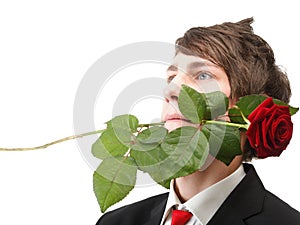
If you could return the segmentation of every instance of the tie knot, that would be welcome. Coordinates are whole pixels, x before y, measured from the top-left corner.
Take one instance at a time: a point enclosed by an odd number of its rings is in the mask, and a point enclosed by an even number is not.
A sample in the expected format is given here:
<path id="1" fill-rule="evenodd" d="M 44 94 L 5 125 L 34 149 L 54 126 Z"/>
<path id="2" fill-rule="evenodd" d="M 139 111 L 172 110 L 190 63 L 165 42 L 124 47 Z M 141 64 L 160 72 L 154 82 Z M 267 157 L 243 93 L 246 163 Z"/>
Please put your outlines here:
<path id="1" fill-rule="evenodd" d="M 172 221 L 171 225 L 183 225 L 187 223 L 190 219 L 192 216 L 193 215 L 189 212 L 181 210 L 173 210 L 172 215 Z"/>

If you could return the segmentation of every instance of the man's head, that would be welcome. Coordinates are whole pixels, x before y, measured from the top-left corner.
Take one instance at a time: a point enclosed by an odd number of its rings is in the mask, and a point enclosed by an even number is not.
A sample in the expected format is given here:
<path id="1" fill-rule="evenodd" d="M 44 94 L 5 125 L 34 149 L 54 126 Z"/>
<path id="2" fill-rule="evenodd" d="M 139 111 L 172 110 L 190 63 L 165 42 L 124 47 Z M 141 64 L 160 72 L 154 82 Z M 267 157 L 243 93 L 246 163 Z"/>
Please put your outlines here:
<path id="1" fill-rule="evenodd" d="M 231 99 L 237 99 L 243 96 L 251 94 L 264 94 L 281 100 L 288 103 L 290 98 L 291 92 L 289 82 L 286 76 L 275 63 L 274 53 L 268 43 L 260 37 L 253 33 L 251 25 L 253 18 L 249 18 L 236 23 L 225 23 L 208 27 L 198 27 L 192 28 L 185 33 L 183 37 L 177 39 L 176 43 L 177 47 L 177 52 L 187 53 L 191 52 L 195 55 L 208 60 L 223 68 L 227 75 L 231 86 Z"/>
<path id="2" fill-rule="evenodd" d="M 167 70 L 169 83 L 175 83 L 175 86 L 169 84 L 166 90 L 166 101 L 164 105 L 163 118 L 166 122 L 168 129 L 174 129 L 180 126 L 188 125 L 188 121 L 181 117 L 178 121 L 173 119 L 172 110 L 176 111 L 176 104 L 171 105 L 172 101 L 176 103 L 179 94 L 178 87 L 182 84 L 186 84 L 200 91 L 208 92 L 218 89 L 226 94 L 231 99 L 231 103 L 233 103 L 243 96 L 253 94 L 262 94 L 276 98 L 288 103 L 291 95 L 290 85 L 286 75 L 275 63 L 274 53 L 268 43 L 260 37 L 253 33 L 251 25 L 253 19 L 249 18 L 236 23 L 225 23 L 208 27 L 198 27 L 192 28 L 185 33 L 183 37 L 177 39 L 176 44 L 176 54 L 174 64 Z M 192 64 L 197 61 L 202 62 L 203 66 L 198 72 L 207 72 L 201 80 L 198 78 L 199 74 L 190 70 Z M 244 149 L 244 160 L 250 160 L 255 154 L 251 146 L 246 142 Z M 170 121 L 166 120 L 171 117 Z M 184 60 L 184 55 L 187 60 Z"/>

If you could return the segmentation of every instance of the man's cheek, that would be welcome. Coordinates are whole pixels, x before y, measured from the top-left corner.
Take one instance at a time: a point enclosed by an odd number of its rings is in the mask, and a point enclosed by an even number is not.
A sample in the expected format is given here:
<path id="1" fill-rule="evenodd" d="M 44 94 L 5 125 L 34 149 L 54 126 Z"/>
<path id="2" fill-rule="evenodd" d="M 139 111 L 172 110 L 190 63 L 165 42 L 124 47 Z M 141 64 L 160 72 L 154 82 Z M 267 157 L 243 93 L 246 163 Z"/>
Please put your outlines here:
<path id="1" fill-rule="evenodd" d="M 161 118 L 163 121 L 163 117 L 166 113 L 167 107 L 167 103 L 165 99 L 162 105 Z"/>

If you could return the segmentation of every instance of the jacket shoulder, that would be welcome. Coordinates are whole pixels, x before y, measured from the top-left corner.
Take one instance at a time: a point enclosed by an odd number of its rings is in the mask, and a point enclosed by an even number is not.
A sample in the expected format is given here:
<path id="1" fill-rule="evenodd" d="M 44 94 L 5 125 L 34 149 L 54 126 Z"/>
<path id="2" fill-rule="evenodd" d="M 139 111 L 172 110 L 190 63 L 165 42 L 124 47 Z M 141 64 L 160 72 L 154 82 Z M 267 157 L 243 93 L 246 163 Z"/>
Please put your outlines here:
<path id="1" fill-rule="evenodd" d="M 149 212 L 155 207 L 166 202 L 168 195 L 168 193 L 164 193 L 159 195 L 153 196 L 149 198 L 136 202 L 108 212 L 101 216 L 96 225 L 114 225 L 127 224 L 125 225 L 134 224 L 138 224 L 143 222 L 141 221 L 136 221 L 138 220 L 142 220 L 146 221 L 150 217 Z"/>
<path id="2" fill-rule="evenodd" d="M 276 225 L 288 224 L 291 225 L 299 225 L 300 223 L 300 213 L 285 202 L 276 196 L 272 193 L 266 190 L 265 196 L 263 204 L 262 212 L 247 220 L 250 224 L 255 224 Z"/>

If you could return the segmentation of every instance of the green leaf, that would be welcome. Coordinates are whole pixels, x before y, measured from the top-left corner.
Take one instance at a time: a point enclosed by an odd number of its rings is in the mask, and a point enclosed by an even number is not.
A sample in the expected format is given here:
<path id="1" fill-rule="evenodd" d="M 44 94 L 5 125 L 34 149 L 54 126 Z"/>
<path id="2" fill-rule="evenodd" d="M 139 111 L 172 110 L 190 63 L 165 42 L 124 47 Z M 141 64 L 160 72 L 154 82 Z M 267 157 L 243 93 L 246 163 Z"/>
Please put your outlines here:
<path id="1" fill-rule="evenodd" d="M 231 122 L 240 123 L 246 123 L 243 118 L 242 119 L 241 112 L 242 112 L 246 118 L 251 114 L 251 112 L 255 110 L 262 102 L 268 98 L 267 96 L 259 95 L 246 95 L 248 96 L 241 97 L 239 101 L 235 104 L 239 107 L 238 108 L 234 107 L 234 108 L 229 109 L 229 114 Z M 274 103 L 278 105 L 288 106 L 289 108 L 290 114 L 293 115 L 298 112 L 299 108 L 293 107 L 280 100 L 276 99 L 273 99 Z"/>
<path id="2" fill-rule="evenodd" d="M 123 155 L 128 151 L 129 147 L 123 144 L 116 135 L 114 130 L 112 129 L 106 129 L 92 146 L 92 154 L 96 157 L 100 159 L 104 159 L 108 157 L 117 156 Z"/>
<path id="3" fill-rule="evenodd" d="M 93 178 L 93 183 L 94 191 L 102 212 L 104 212 L 112 205 L 118 202 L 127 196 L 129 192 L 133 189 L 136 182 L 137 166 L 132 158 L 112 158 L 114 157 L 103 160 L 102 162 L 94 173 Z"/>
<path id="4" fill-rule="evenodd" d="M 140 133 L 138 135 L 135 141 L 134 145 L 132 145 L 132 149 L 136 150 L 143 151 L 151 150 L 155 148 L 159 145 L 160 145 L 163 139 L 164 139 L 168 132 L 166 128 L 158 126 L 154 126 L 144 130 Z"/>
<path id="5" fill-rule="evenodd" d="M 132 149 L 130 154 L 135 160 L 140 170 L 146 172 L 158 183 L 166 179 L 167 179 L 168 174 L 172 173 L 171 172 L 170 166 L 173 166 L 169 164 L 168 165 L 168 161 L 166 161 L 168 156 L 159 145 L 157 147 L 151 150 L 145 151 L 140 151 Z"/>
<path id="6" fill-rule="evenodd" d="M 242 154 L 240 141 L 240 132 L 238 128 L 224 125 L 216 124 L 205 124 L 202 128 L 202 132 L 204 133 L 206 137 L 209 142 L 209 150 L 210 154 L 227 165 L 229 165 L 234 158 L 235 156 L 240 155 Z"/>
<path id="7" fill-rule="evenodd" d="M 161 143 L 167 134 L 167 129 L 163 127 L 156 127 L 156 126 L 145 130 L 137 136 L 137 142 L 132 147 L 130 154 L 135 160 L 140 170 L 146 172 L 158 183 L 163 182 L 166 178 L 166 174 L 172 173 L 166 171 L 170 171 L 170 165 L 164 161 L 168 156 L 163 150 L 160 146 Z M 167 188 L 169 184 L 166 182 L 164 186 Z"/>
<path id="8" fill-rule="evenodd" d="M 152 168 L 151 168 L 153 165 L 153 169 L 157 169 L 154 167 L 157 167 L 162 161 L 168 157 L 168 156 L 159 145 L 156 148 L 144 151 L 136 150 L 132 149 L 130 153 L 131 157 L 133 157 L 135 160 L 138 166 L 141 170 L 145 172 L 149 172 Z"/>
<path id="9" fill-rule="evenodd" d="M 110 129 L 114 131 L 115 135 L 121 143 L 129 147 L 130 147 L 133 141 L 135 141 L 135 136 L 132 134 L 136 132 L 139 125 L 138 119 L 134 116 L 132 115 L 126 114 L 124 115 L 116 116 L 111 120 L 107 122 L 107 129 Z"/>
<path id="10" fill-rule="evenodd" d="M 138 119 L 134 116 L 129 114 L 127 114 L 123 115 L 117 116 L 110 120 L 111 121 L 106 122 L 108 130 L 109 129 L 113 129 L 122 128 L 123 130 L 127 130 L 132 132 L 136 132 L 136 131 L 138 127 L 139 123 Z"/>
<path id="11" fill-rule="evenodd" d="M 293 107 L 289 105 L 284 102 L 281 102 L 283 101 L 277 99 L 273 99 L 274 103 L 278 105 L 288 106 L 289 108 L 290 114 L 291 116 L 297 113 L 299 109 L 300 108 Z"/>
<path id="12" fill-rule="evenodd" d="M 236 105 L 239 109 L 235 108 L 237 107 L 229 109 L 229 115 L 231 122 L 238 123 L 242 123 L 242 124 L 246 123 L 242 117 L 241 115 L 241 111 L 246 118 L 247 118 L 255 108 L 259 105 L 267 98 L 266 96 L 258 95 L 249 95 L 240 98 Z"/>
<path id="13" fill-rule="evenodd" d="M 181 91 L 179 95 L 178 103 L 180 111 L 186 118 L 190 120 L 194 123 L 201 123 L 202 119 L 207 119 L 205 120 L 214 119 L 218 117 L 218 116 L 223 115 L 227 112 L 229 101 L 227 97 L 224 93 L 219 91 L 207 93 L 200 93 L 194 89 L 186 85 L 182 85 Z"/>
<path id="14" fill-rule="evenodd" d="M 205 97 L 206 102 L 206 106 L 204 118 L 206 120 L 214 119 L 221 115 L 224 115 L 227 111 L 229 103 L 229 101 L 227 97 L 223 92 L 217 91 L 216 92 L 204 93 L 203 94 Z"/>
<path id="15" fill-rule="evenodd" d="M 192 173 L 202 167 L 205 162 L 208 155 L 209 150 L 208 146 L 208 142 L 204 134 L 198 129 L 189 126 L 178 128 L 169 133 L 163 142 L 161 146 L 164 152 L 165 152 L 169 155 L 165 161 L 164 159 L 165 167 L 169 167 L 169 171 L 166 171 L 165 180 L 172 178 L 181 177 Z"/>
<path id="16" fill-rule="evenodd" d="M 168 132 L 169 131 L 165 128 L 160 126 L 155 126 L 151 127 L 142 131 L 137 137 L 137 141 L 138 140 L 143 143 L 147 144 L 152 143 L 156 143 L 160 142 L 164 139 Z"/>
<path id="17" fill-rule="evenodd" d="M 179 128 L 167 134 L 161 145 L 152 150 L 144 151 L 131 150 L 131 155 L 135 160 L 140 170 L 146 172 L 158 183 L 167 188 L 169 188 L 169 181 L 174 178 L 187 175 L 199 169 L 204 163 L 208 155 L 208 143 L 206 138 L 202 132 L 198 129 L 193 127 L 188 126 Z"/>
<path id="18" fill-rule="evenodd" d="M 202 95 L 191 87 L 182 84 L 182 88 L 179 94 L 178 100 L 178 104 L 180 112 L 188 119 L 192 121 L 194 123 L 199 124 L 204 116 L 206 104 L 204 95 Z"/>
<path id="19" fill-rule="evenodd" d="M 299 108 L 295 107 L 289 106 L 289 109 L 291 116 L 295 114 L 299 111 Z"/>

